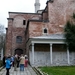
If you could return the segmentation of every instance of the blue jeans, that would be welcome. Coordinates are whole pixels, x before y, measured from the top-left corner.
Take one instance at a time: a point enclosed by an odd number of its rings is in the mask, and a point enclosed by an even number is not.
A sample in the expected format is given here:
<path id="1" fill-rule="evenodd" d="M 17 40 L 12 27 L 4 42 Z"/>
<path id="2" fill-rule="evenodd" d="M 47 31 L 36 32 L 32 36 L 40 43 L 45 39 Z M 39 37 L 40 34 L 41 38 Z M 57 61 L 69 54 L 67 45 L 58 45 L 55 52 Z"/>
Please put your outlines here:
<path id="1" fill-rule="evenodd" d="M 20 64 L 20 71 L 24 71 L 24 64 Z"/>

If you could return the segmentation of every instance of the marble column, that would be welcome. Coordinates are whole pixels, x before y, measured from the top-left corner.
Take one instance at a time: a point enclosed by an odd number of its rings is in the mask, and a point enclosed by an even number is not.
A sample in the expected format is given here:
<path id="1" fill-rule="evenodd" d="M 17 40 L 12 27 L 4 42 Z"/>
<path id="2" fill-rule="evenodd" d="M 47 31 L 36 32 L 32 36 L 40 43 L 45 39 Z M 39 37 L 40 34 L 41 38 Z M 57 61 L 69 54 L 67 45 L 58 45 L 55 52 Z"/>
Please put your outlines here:
<path id="1" fill-rule="evenodd" d="M 50 62 L 52 65 L 52 44 L 50 44 Z"/>
<path id="2" fill-rule="evenodd" d="M 69 54 L 69 50 L 67 46 L 67 56 L 68 64 L 70 64 Z"/>
<path id="3" fill-rule="evenodd" d="M 32 43 L 32 64 L 34 64 L 34 43 Z"/>

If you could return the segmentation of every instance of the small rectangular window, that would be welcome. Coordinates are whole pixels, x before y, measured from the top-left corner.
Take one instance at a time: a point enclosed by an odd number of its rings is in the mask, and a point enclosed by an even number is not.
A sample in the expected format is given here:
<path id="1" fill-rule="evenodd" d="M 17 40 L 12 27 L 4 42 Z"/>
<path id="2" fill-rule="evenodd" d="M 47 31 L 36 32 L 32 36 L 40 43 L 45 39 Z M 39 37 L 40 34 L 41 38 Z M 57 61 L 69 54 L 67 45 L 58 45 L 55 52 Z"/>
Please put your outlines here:
<path id="1" fill-rule="evenodd" d="M 26 20 L 23 20 L 23 25 L 27 24 L 26 23 Z"/>

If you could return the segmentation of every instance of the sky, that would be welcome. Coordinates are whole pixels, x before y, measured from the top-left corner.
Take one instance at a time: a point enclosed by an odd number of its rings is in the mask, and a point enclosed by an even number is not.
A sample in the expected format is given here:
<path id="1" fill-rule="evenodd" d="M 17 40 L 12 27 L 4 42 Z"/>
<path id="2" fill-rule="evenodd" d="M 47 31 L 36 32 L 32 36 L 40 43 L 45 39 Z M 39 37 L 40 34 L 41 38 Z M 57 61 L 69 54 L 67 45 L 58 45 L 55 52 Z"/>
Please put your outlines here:
<path id="1" fill-rule="evenodd" d="M 0 24 L 5 25 L 3 26 L 8 27 L 7 17 L 8 18 L 9 17 L 8 12 L 22 12 L 31 13 L 35 13 L 35 7 L 34 6 L 35 0 L 0 0 Z M 40 4 L 41 4 L 40 9 L 44 9 L 46 5 L 47 0 L 39 0 Z"/>

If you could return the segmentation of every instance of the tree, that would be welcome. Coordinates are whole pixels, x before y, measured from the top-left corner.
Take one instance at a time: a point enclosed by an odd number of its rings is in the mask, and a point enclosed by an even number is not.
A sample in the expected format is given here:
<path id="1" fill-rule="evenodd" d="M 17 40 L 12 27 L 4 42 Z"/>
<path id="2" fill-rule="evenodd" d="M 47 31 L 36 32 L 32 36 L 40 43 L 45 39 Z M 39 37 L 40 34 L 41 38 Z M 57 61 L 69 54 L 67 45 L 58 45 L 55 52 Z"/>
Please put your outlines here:
<path id="1" fill-rule="evenodd" d="M 5 48 L 4 44 L 5 46 L 5 35 L 4 30 L 5 30 L 4 26 L 0 24 L 0 53 L 3 48 L 3 52 Z"/>
<path id="2" fill-rule="evenodd" d="M 69 50 L 71 51 L 75 51 L 75 14 L 73 12 L 73 14 L 72 18 L 73 16 L 72 20 L 67 22 L 65 26 L 64 33 L 65 31 L 65 39 L 66 37 L 65 41 L 68 46 Z"/>
<path id="3" fill-rule="evenodd" d="M 4 25 L 0 24 L 0 35 L 4 33 L 5 27 L 4 29 Z"/>

